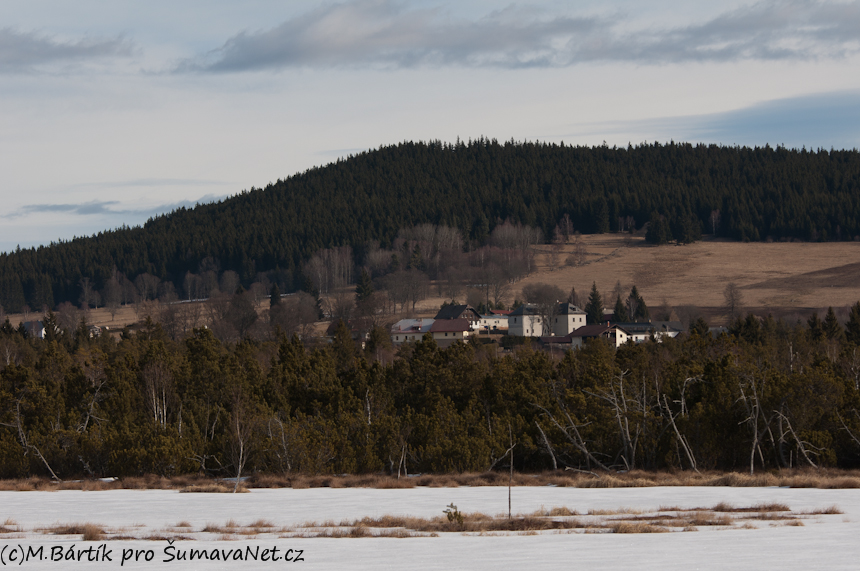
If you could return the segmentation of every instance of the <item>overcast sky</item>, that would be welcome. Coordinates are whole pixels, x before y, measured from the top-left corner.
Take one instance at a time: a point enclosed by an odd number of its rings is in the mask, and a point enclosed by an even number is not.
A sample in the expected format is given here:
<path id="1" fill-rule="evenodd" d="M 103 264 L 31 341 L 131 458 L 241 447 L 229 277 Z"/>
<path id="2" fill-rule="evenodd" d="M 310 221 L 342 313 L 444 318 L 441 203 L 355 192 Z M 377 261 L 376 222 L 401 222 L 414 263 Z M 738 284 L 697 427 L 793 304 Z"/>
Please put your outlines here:
<path id="1" fill-rule="evenodd" d="M 155 213 L 224 197 L 363 150 L 408 140 L 491 138 L 597 145 L 676 141 L 817 148 L 860 148 L 860 1 L 705 2 L 700 0 L 528 1 L 507 4 L 485 0 L 431 1 L 362 0 L 328 3 L 303 1 L 133 0 L 3 0 L 0 4 L 0 251 L 48 243 L 119 226 L 140 224 Z"/>

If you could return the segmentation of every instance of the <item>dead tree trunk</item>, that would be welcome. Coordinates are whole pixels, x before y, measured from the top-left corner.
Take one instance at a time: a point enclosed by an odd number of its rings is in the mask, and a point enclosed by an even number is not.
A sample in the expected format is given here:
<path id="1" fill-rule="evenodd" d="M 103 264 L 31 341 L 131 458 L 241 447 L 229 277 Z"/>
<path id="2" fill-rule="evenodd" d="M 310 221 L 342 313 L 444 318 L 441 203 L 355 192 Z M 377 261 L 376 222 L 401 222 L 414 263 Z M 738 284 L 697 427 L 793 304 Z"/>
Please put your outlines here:
<path id="1" fill-rule="evenodd" d="M 773 416 L 766 418 L 762 412 L 761 401 L 761 388 L 757 385 L 754 374 L 747 377 L 748 384 L 746 385 L 747 391 L 744 390 L 745 386 L 741 379 L 739 382 L 740 396 L 739 400 L 743 403 L 747 413 L 747 417 L 740 424 L 746 423 L 751 427 L 752 439 L 750 450 L 750 474 L 754 475 L 754 464 L 756 451 L 758 452 L 760 460 L 764 465 L 764 458 L 761 448 L 761 442 L 764 435 L 769 432 L 771 423 Z"/>
<path id="2" fill-rule="evenodd" d="M 21 412 L 21 406 L 24 396 L 23 394 L 16 399 L 15 404 L 14 423 L 0 423 L 5 426 L 15 429 L 17 433 L 19 442 L 22 447 L 24 456 L 25 456 L 31 451 L 44 465 L 55 481 L 61 481 L 49 464 L 47 460 L 36 445 L 31 444 L 24 428 L 23 420 L 23 416 Z"/>
<path id="3" fill-rule="evenodd" d="M 590 467 L 591 462 L 609 473 L 611 470 L 596 458 L 588 449 L 586 444 L 579 431 L 580 427 L 586 425 L 577 425 L 573 420 L 568 412 L 562 406 L 562 410 L 567 420 L 567 424 L 564 426 L 545 408 L 539 405 L 535 404 L 536 407 L 543 411 L 549 419 L 565 436 L 572 445 L 578 450 L 585 455 Z"/>

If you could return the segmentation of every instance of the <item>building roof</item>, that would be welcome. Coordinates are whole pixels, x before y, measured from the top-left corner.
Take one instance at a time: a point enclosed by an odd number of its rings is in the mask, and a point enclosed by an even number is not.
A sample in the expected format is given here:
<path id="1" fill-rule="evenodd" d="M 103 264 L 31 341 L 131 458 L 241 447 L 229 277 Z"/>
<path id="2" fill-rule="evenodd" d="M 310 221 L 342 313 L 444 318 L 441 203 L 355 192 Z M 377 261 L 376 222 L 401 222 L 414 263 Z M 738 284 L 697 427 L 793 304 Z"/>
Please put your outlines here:
<path id="1" fill-rule="evenodd" d="M 532 304 L 523 304 L 514 310 L 508 315 L 512 316 L 533 315 L 538 315 L 536 306 Z"/>
<path id="2" fill-rule="evenodd" d="M 586 315 L 585 311 L 572 304 L 565 302 L 561 302 L 558 306 L 556 315 Z M 529 304 L 531 303 L 522 305 L 509 314 L 513 316 L 526 315 L 540 315 L 539 310 L 536 304 Z"/>
<path id="3" fill-rule="evenodd" d="M 683 324 L 678 321 L 655 321 L 651 322 L 637 322 L 613 323 L 613 325 L 619 326 L 629 333 L 638 333 L 663 332 L 679 332 L 684 330 Z"/>
<path id="4" fill-rule="evenodd" d="M 586 312 L 575 305 L 565 302 L 559 304 L 558 315 L 564 315 L 581 314 L 585 316 Z"/>
<path id="5" fill-rule="evenodd" d="M 492 309 L 488 311 L 490 315 L 502 316 L 506 316 L 510 314 L 513 310 L 504 310 Z"/>
<path id="6" fill-rule="evenodd" d="M 613 329 L 614 327 L 603 324 L 594 324 L 590 325 L 586 325 L 575 330 L 569 335 L 571 338 L 578 337 L 584 338 L 589 337 L 597 337 Z"/>
<path id="7" fill-rule="evenodd" d="M 434 321 L 429 331 L 432 333 L 441 332 L 460 332 L 471 331 L 472 327 L 472 322 L 468 319 L 440 319 Z"/>
<path id="8" fill-rule="evenodd" d="M 459 319 L 465 317 L 472 318 L 473 321 L 477 321 L 480 317 L 477 311 L 469 305 L 448 305 L 440 308 L 434 319 L 439 320 L 446 320 Z"/>
<path id="9" fill-rule="evenodd" d="M 403 319 L 397 322 L 392 326 L 391 331 L 392 334 L 401 333 L 424 333 L 429 332 L 431 327 L 435 321 L 434 319 L 419 318 L 415 319 Z"/>
<path id="10" fill-rule="evenodd" d="M 45 329 L 44 325 L 42 321 L 28 321 L 24 323 L 24 327 L 28 335 L 40 337 L 42 336 Z"/>

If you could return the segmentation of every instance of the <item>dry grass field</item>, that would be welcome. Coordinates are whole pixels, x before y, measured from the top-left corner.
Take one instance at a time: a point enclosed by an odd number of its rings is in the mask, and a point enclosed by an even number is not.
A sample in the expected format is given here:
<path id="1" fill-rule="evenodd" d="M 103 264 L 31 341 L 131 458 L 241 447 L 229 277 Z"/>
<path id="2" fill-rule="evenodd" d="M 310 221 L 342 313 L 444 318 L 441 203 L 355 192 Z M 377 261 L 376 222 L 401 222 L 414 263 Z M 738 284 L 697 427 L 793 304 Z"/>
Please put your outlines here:
<path id="1" fill-rule="evenodd" d="M 613 293 L 618 281 L 626 294 L 634 283 L 652 310 L 665 306 L 675 309 L 677 316 L 697 310 L 716 324 L 724 320 L 724 290 L 729 281 L 738 284 L 743 297 L 744 309 L 758 314 L 791 317 L 805 317 L 815 310 L 825 310 L 829 306 L 843 310 L 860 300 L 860 243 L 742 243 L 719 240 L 708 240 L 684 246 L 669 245 L 657 247 L 646 244 L 643 238 L 610 234 L 581 237 L 586 249 L 585 264 L 578 266 L 564 266 L 564 262 L 573 250 L 573 245 L 566 245 L 559 256 L 560 268 L 549 272 L 550 246 L 542 246 L 538 257 L 539 271 L 516 285 L 516 294 L 528 283 L 544 282 L 556 285 L 566 292 L 574 286 L 580 296 L 587 297 L 593 282 L 597 285 L 609 307 L 615 300 Z"/>
<path id="2" fill-rule="evenodd" d="M 743 310 L 762 315 L 771 314 L 789 319 L 806 318 L 814 311 L 822 312 L 832 305 L 840 318 L 845 319 L 848 307 L 860 300 L 860 242 L 816 243 L 744 243 L 709 239 L 689 245 L 668 245 L 656 247 L 646 244 L 643 237 L 624 234 L 580 236 L 585 252 L 583 264 L 566 266 L 565 261 L 573 254 L 575 247 L 572 243 L 563 246 L 557 254 L 557 265 L 553 268 L 550 245 L 537 246 L 537 271 L 512 286 L 506 304 L 520 298 L 523 285 L 540 282 L 556 285 L 566 293 L 574 286 L 582 299 L 586 299 L 593 283 L 597 284 L 608 308 L 614 304 L 614 290 L 619 282 L 625 295 L 635 283 L 654 316 L 659 313 L 671 313 L 673 318 L 684 320 L 701 314 L 713 325 L 726 323 L 724 289 L 731 281 L 738 285 L 743 298 Z M 138 322 L 142 317 L 131 307 L 122 307 L 114 319 L 105 308 L 91 310 L 86 319 L 90 323 L 115 329 Z M 432 317 L 446 299 L 437 296 L 433 286 L 431 296 L 417 305 L 415 315 Z M 15 325 L 26 318 L 23 314 L 11 314 L 9 319 Z M 27 319 L 40 319 L 41 315 L 35 312 L 28 315 Z M 320 324 L 319 331 L 323 332 L 326 324 Z"/>
<path id="3" fill-rule="evenodd" d="M 573 254 L 575 247 L 572 243 L 563 246 L 557 254 L 557 265 L 552 270 L 550 245 L 537 246 L 537 271 L 513 285 L 507 303 L 520 298 L 523 285 L 540 282 L 556 285 L 566 293 L 574 286 L 584 305 L 593 283 L 597 285 L 608 309 L 614 304 L 616 285 L 620 282 L 624 297 L 635 284 L 651 310 L 652 318 L 665 309 L 674 318 L 683 320 L 699 315 L 704 316 L 713 326 L 727 322 L 724 294 L 725 286 L 733 281 L 741 290 L 744 312 L 790 319 L 807 318 L 814 310 L 822 313 L 832 305 L 841 319 L 847 318 L 848 307 L 860 300 L 860 242 L 822 243 L 743 243 L 724 240 L 706 240 L 688 245 L 651 246 L 642 237 L 617 234 L 580 236 L 585 251 L 584 262 L 579 265 L 566 265 L 565 261 Z M 433 314 L 445 299 L 433 297 L 419 305 L 421 315 Z"/>

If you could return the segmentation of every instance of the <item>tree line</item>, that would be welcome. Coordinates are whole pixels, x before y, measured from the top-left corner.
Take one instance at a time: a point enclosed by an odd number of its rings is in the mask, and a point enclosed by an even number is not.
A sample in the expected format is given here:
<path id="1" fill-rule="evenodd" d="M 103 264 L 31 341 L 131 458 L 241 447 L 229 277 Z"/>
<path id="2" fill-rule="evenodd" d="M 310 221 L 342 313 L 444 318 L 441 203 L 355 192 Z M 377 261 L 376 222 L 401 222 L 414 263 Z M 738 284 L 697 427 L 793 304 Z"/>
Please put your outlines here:
<path id="1" fill-rule="evenodd" d="M 462 238 L 459 244 L 448 241 L 445 247 L 468 253 L 487 245 L 492 232 L 505 222 L 538 230 L 545 240 L 562 233 L 595 233 L 636 230 L 649 223 L 649 239 L 657 244 L 670 240 L 689 242 L 706 233 L 742 240 L 849 240 L 860 236 L 860 203 L 856 199 L 860 177 L 860 154 L 856 151 L 817 151 L 678 144 L 646 144 L 624 148 L 586 147 L 480 139 L 456 144 L 406 142 L 369 151 L 277 181 L 262 189 L 252 188 L 224 201 L 184 208 L 151 219 L 141 227 L 121 228 L 44 246 L 0 254 L 0 305 L 12 313 L 27 305 L 35 311 L 88 297 L 90 288 L 102 292 L 119 273 L 136 286 L 140 276 L 149 276 L 179 291 L 205 288 L 211 272 L 234 272 L 245 289 L 264 275 L 284 292 L 302 290 L 309 279 L 335 279 L 337 275 L 313 277 L 312 256 L 321 250 L 350 247 L 356 268 L 373 258 L 378 265 L 379 250 L 395 250 L 397 239 L 422 241 L 422 236 L 404 237 L 400 231 L 428 224 L 456 229 Z M 422 248 L 423 262 L 434 269 L 435 259 Z M 412 254 L 397 260 L 404 269 Z"/>
<path id="2" fill-rule="evenodd" d="M 757 470 L 794 466 L 856 467 L 860 461 L 860 302 L 843 327 L 832 313 L 797 324 L 749 315 L 734 321 L 728 334 L 713 337 L 700 319 L 681 337 L 614 348 L 598 339 L 560 357 L 536 349 L 528 343 L 501 357 L 492 347 L 475 342 L 439 349 L 431 338 L 401 347 L 394 359 L 385 335 L 372 334 L 365 348 L 357 345 L 342 322 L 329 345 L 309 345 L 285 335 L 271 341 L 223 343 L 208 329 L 199 329 L 177 342 L 151 321 L 138 333 L 125 332 L 119 339 L 89 336 L 84 325 L 74 332 L 51 326 L 45 340 L 32 339 L 7 323 L 0 328 L 0 477 L 46 476 L 59 478 L 192 473 L 226 476 L 259 472 L 341 473 L 482 471 L 502 468 L 513 437 L 516 470 L 529 471 L 570 468 L 593 471 L 626 469 Z"/>

